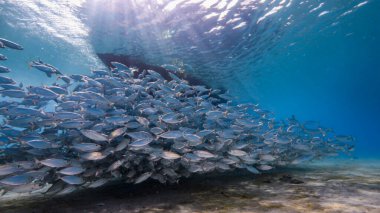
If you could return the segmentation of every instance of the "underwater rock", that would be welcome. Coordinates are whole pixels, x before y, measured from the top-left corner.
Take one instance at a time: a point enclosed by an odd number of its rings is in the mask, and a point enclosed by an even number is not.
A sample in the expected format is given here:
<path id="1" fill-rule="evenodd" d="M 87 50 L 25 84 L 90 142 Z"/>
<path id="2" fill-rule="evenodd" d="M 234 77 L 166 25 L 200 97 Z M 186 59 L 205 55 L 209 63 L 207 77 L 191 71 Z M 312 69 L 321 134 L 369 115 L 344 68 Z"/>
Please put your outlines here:
<path id="1" fill-rule="evenodd" d="M 301 184 L 305 182 L 297 179 L 291 179 L 289 183 L 296 184 Z"/>
<path id="2" fill-rule="evenodd" d="M 279 180 L 285 182 L 289 182 L 292 178 L 293 177 L 287 174 L 283 175 Z"/>
<path id="3" fill-rule="evenodd" d="M 273 182 L 274 181 L 270 179 L 266 179 L 261 182 L 269 184 Z"/>
<path id="4" fill-rule="evenodd" d="M 293 178 L 291 175 L 287 174 L 283 175 L 278 179 L 282 182 L 284 182 L 294 184 L 300 184 L 304 183 L 303 181 Z"/>

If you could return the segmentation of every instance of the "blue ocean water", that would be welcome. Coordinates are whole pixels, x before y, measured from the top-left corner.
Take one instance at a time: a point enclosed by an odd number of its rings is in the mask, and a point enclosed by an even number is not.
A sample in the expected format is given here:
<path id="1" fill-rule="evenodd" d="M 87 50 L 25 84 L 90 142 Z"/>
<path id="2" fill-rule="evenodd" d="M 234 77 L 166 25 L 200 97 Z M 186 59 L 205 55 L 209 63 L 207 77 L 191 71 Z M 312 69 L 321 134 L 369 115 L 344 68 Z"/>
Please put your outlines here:
<path id="1" fill-rule="evenodd" d="M 36 1 L 32 0 L 16 1 L 1 0 L 0 5 L 0 37 L 8 38 L 25 46 L 22 52 L 7 49 L 0 52 L 10 58 L 0 64 L 11 68 L 12 72 L 6 75 L 20 82 L 38 85 L 51 83 L 55 80 L 28 68 L 28 63 L 39 58 L 48 63 L 53 64 L 67 74 L 89 73 L 91 68 L 104 66 L 95 53 L 114 53 L 128 55 L 149 64 L 159 65 L 170 64 L 204 80 L 214 87 L 222 87 L 228 90 L 242 102 L 254 102 L 274 112 L 278 118 L 286 118 L 294 115 L 302 121 L 317 120 L 324 126 L 335 128 L 336 132 L 354 135 L 357 139 L 355 157 L 379 157 L 380 145 L 380 126 L 378 122 L 380 115 L 380 28 L 377 26 L 380 20 L 380 2 L 375 0 L 297 1 L 287 0 L 259 1 L 235 0 L 231 1 L 217 0 L 135 1 L 107 0 L 85 1 Z"/>

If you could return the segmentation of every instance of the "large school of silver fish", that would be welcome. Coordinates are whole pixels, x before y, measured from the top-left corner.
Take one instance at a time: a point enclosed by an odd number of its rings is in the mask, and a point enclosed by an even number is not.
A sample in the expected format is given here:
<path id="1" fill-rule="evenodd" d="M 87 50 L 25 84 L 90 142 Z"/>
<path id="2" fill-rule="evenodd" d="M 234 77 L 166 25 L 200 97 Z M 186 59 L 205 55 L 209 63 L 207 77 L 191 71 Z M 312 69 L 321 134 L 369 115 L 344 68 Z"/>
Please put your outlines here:
<path id="1" fill-rule="evenodd" d="M 3 97 L 0 102 L 0 195 L 7 193 L 29 193 L 45 188 L 44 193 L 58 195 L 65 194 L 81 189 L 99 187 L 111 181 L 124 181 L 136 184 L 151 179 L 164 183 L 175 183 L 182 177 L 188 177 L 194 173 L 222 172 L 237 169 L 245 169 L 255 174 L 280 166 L 299 163 L 352 150 L 353 137 L 336 135 L 333 130 L 319 126 L 317 122 L 300 123 L 293 117 L 284 121 L 276 121 L 271 112 L 261 109 L 256 104 L 235 104 L 229 95 L 218 90 L 199 85 L 191 85 L 170 72 L 171 80 L 165 80 L 157 71 L 145 70 L 137 78 L 133 76 L 134 68 L 129 68 L 117 62 L 111 63 L 116 67 L 109 70 L 93 70 L 91 76 L 83 75 L 66 76 L 53 66 L 38 60 L 29 65 L 35 69 L 43 72 L 49 77 L 56 74 L 59 78 L 55 84 L 48 86 L 28 86 L 18 85 L 13 79 L 0 75 L 0 93 Z M 0 38 L 0 47 L 4 47 L 22 50 L 22 45 Z M 0 65 L 0 73 L 11 72 L 9 68 Z M 6 56 L 0 55 L 2 61 Z"/>

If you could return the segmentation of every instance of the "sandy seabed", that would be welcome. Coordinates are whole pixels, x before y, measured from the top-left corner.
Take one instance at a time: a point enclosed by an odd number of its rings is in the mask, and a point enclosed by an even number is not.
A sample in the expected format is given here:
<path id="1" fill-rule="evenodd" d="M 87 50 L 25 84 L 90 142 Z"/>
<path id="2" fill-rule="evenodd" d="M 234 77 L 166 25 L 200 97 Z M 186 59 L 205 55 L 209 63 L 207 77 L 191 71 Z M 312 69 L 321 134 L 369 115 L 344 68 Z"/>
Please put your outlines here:
<path id="1" fill-rule="evenodd" d="M 229 173 L 207 175 L 181 180 L 178 184 L 170 185 L 164 185 L 149 181 L 138 185 L 122 184 L 107 186 L 101 189 L 81 191 L 72 195 L 52 198 L 44 197 L 14 197 L 14 199 L 0 200 L 0 213 L 13 212 L 52 212 L 56 213 L 63 212 L 174 212 L 319 212 L 367 212 L 380 213 L 380 159 L 378 160 L 332 160 L 286 168 L 278 168 L 272 172 L 260 175 L 254 175 L 241 171 Z"/>

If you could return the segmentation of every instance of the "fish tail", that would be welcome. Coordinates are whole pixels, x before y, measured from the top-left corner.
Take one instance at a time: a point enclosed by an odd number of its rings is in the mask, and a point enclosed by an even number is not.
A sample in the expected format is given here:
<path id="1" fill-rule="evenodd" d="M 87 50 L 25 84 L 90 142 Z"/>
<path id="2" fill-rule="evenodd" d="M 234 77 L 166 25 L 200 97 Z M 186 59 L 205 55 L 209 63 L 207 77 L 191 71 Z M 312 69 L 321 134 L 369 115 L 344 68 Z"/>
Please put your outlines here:
<path id="1" fill-rule="evenodd" d="M 85 112 L 85 108 L 82 106 L 80 106 L 80 112 Z"/>
<path id="2" fill-rule="evenodd" d="M 58 101 L 62 100 L 62 99 L 64 96 L 64 94 L 58 94 L 58 96 L 53 100 L 57 102 Z"/>
<path id="3" fill-rule="evenodd" d="M 34 160 L 35 164 L 40 164 L 40 161 L 36 158 L 32 159 Z"/>

